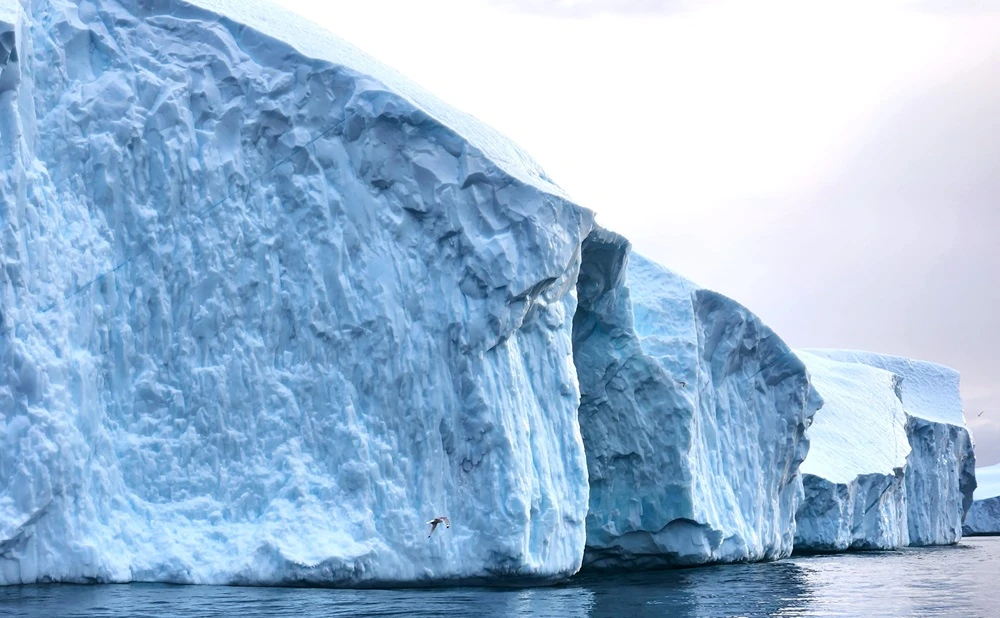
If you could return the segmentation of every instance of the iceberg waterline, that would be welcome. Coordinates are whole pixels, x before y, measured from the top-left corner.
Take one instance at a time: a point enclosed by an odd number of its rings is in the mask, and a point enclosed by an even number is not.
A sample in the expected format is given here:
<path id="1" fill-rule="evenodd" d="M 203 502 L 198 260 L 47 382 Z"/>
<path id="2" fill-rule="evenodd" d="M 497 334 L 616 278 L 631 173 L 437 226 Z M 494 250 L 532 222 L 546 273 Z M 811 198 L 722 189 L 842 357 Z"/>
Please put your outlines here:
<path id="1" fill-rule="evenodd" d="M 591 212 L 574 205 L 519 148 L 339 40 L 262 2 L 0 0 L 0 550 L 0 584 L 52 581 L 365 584 L 563 578 L 581 568 L 662 566 L 779 558 L 792 551 L 811 421 L 821 401 L 802 361 L 747 309 L 630 253 L 626 239 L 595 227 Z M 954 502 L 930 500 L 941 486 L 953 497 L 951 468 L 924 470 L 922 496 L 941 510 Z M 920 417 L 931 428 L 921 447 L 930 454 L 955 442 L 941 422 Z M 423 522 L 445 513 L 453 527 L 428 539 Z M 920 400 L 929 417 L 940 401 Z"/>

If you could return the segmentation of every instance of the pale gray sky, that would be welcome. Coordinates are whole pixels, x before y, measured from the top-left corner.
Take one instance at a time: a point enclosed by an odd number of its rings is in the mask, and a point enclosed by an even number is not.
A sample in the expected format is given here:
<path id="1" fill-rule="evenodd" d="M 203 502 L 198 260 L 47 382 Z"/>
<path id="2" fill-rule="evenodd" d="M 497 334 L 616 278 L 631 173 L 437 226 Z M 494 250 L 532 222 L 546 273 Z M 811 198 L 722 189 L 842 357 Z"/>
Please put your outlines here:
<path id="1" fill-rule="evenodd" d="M 975 437 L 980 466 L 1000 462 L 1000 315 L 1000 185 L 1000 2 L 908 0 L 818 2 L 713 0 L 695 3 L 688 0 L 372 0 L 362 3 L 276 0 L 329 29 L 413 79 L 448 102 L 496 127 L 526 148 L 579 203 L 597 211 L 599 222 L 629 237 L 638 251 L 749 306 L 793 346 L 858 348 L 940 362 L 962 371 L 966 414 Z"/>

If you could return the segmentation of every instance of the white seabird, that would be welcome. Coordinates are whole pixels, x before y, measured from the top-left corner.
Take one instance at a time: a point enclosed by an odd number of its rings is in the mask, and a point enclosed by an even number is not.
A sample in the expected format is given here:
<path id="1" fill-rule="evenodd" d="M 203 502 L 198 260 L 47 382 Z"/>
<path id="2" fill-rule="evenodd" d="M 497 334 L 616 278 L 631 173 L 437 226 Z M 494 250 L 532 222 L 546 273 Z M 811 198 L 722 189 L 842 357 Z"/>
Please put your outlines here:
<path id="1" fill-rule="evenodd" d="M 431 526 L 428 538 L 432 535 L 438 524 L 443 523 L 445 524 L 446 528 L 450 528 L 450 519 L 446 516 L 439 516 L 427 522 Z"/>

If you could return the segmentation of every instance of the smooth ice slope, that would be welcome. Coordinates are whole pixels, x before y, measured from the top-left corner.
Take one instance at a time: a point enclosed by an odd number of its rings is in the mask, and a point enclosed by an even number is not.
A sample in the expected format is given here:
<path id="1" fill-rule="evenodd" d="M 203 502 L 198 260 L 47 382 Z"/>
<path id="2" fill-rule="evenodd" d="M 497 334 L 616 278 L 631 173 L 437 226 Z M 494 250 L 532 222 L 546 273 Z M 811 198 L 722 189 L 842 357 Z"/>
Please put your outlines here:
<path id="1" fill-rule="evenodd" d="M 841 551 L 849 549 L 889 549 L 908 545 L 908 537 L 904 470 L 910 449 L 906 433 L 906 419 L 900 393 L 900 379 L 892 373 L 863 364 L 838 362 L 801 351 L 796 354 L 806 365 L 813 386 L 823 398 L 823 403 L 807 433 L 810 443 L 808 456 L 801 466 L 805 496 L 797 511 L 795 545 L 796 551 Z"/>
<path id="2" fill-rule="evenodd" d="M 591 487 L 585 565 L 597 568 L 669 566 L 776 558 L 791 553 L 795 512 L 801 491 L 798 468 L 806 453 L 805 427 L 819 403 L 812 391 L 803 364 L 757 317 L 731 299 L 699 287 L 630 251 L 629 243 L 618 235 L 597 228 L 585 241 L 578 292 L 579 306 L 574 322 L 574 354 L 581 386 L 580 424 L 586 448 Z"/>
<path id="3" fill-rule="evenodd" d="M 964 521 L 963 530 L 963 535 L 1000 535 L 1000 464 L 976 469 L 975 471 L 977 486 L 974 492 L 974 501 Z"/>
<path id="4" fill-rule="evenodd" d="M 0 83 L 0 474 L 0 585 L 39 581 L 304 582 L 347 584 L 512 576 L 555 579 L 576 571 L 583 553 L 588 495 L 586 462 L 577 420 L 578 391 L 570 344 L 580 246 L 591 226 L 591 214 L 570 204 L 521 151 L 470 118 L 444 106 L 335 38 L 258 2 L 37 0 L 0 35 L 6 51 Z M 453 526 L 427 539 L 425 520 L 449 514 Z M 5 0 L 3 16 L 21 10 Z"/>
<path id="5" fill-rule="evenodd" d="M 973 492 L 976 486 L 973 444 L 965 423 L 959 388 L 959 375 L 957 371 L 934 363 L 872 353 L 841 350 L 807 350 L 814 354 L 835 360 L 858 363 L 886 370 L 900 377 L 903 407 L 907 415 L 906 433 L 912 451 L 905 471 L 908 533 L 911 545 L 934 545 L 955 543 L 961 538 L 963 518 L 971 505 Z"/>

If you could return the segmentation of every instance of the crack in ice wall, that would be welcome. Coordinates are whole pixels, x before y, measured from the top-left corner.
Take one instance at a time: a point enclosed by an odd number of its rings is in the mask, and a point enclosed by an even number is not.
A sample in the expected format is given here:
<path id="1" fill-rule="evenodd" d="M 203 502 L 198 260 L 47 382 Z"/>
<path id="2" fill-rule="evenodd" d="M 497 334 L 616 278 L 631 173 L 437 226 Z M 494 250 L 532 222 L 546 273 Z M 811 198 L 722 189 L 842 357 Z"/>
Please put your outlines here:
<path id="1" fill-rule="evenodd" d="M 402 83 L 363 72 L 372 63 L 333 37 L 307 42 L 328 54 L 317 59 L 209 9 L 227 10 L 258 25 L 280 18 L 256 4 L 123 0 L 36 0 L 18 23 L 17 58 L 9 52 L 3 71 L 15 70 L 21 81 L 0 94 L 0 135 L 4 151 L 0 269 L 0 403 L 4 412 L 0 434 L 0 584 L 42 581 L 160 581 L 206 583 L 364 583 L 504 577 L 557 578 L 576 572 L 582 556 L 588 495 L 586 463 L 577 421 L 578 390 L 570 343 L 580 245 L 591 226 L 591 213 L 571 205 L 518 149 L 469 119 Z M 453 526 L 427 539 L 425 520 L 448 514 Z M 278 28 L 288 38 L 301 23 Z"/>
<path id="2" fill-rule="evenodd" d="M 775 334 L 746 309 L 724 296 L 702 289 L 631 252 L 627 239 L 598 228 L 585 240 L 578 291 L 579 305 L 574 322 L 574 354 L 581 386 L 580 422 L 586 448 L 591 486 L 585 564 L 595 568 L 668 566 L 777 558 L 791 553 L 795 511 L 801 491 L 798 468 L 806 453 L 805 427 L 819 403 L 810 387 L 804 366 Z"/>

